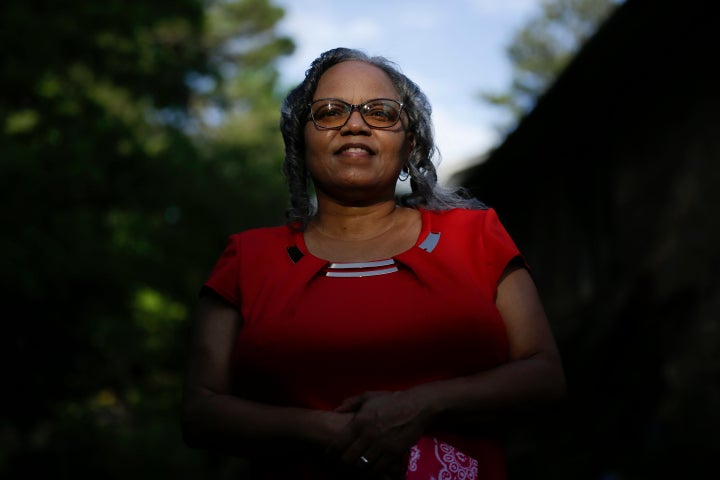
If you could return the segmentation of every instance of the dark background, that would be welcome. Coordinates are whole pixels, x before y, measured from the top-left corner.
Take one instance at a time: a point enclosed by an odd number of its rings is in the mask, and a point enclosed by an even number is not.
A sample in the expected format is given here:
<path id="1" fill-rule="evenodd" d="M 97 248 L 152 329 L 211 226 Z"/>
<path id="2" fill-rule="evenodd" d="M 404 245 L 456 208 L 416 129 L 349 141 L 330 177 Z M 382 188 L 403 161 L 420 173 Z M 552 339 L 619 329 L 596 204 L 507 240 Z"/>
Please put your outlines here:
<path id="1" fill-rule="evenodd" d="M 0 182 L 2 222 L 0 278 L 4 306 L 0 419 L 0 475 L 4 478 L 101 476 L 105 478 L 243 478 L 244 462 L 185 448 L 180 435 L 178 417 L 188 324 L 197 292 L 231 231 L 282 222 L 287 199 L 280 170 L 283 152 L 276 124 L 280 93 L 273 61 L 293 50 L 292 40 L 275 36 L 272 28 L 283 13 L 266 1 L 210 2 L 77 1 L 65 2 L 7 0 L 0 7 Z M 716 478 L 720 393 L 718 261 L 720 160 L 716 22 L 709 1 L 627 0 L 601 28 L 526 117 L 486 161 L 457 178 L 497 211 L 531 264 L 560 345 L 568 375 L 570 398 L 566 410 L 512 434 L 509 452 L 513 478 L 577 479 Z M 226 122 L 215 126 L 201 115 L 210 107 L 225 111 Z M 237 37 L 262 41 L 227 43 Z"/>
<path id="2" fill-rule="evenodd" d="M 485 162 L 463 173 L 460 180 L 495 209 L 528 258 L 558 338 L 568 377 L 570 396 L 569 411 L 538 426 L 531 441 L 519 441 L 513 465 L 519 478 L 630 479 L 661 478 L 717 478 L 719 471 L 714 461 L 720 453 L 720 285 L 717 274 L 720 263 L 720 120 L 720 77 L 711 60 L 720 49 L 711 1 L 629 1 L 623 4 L 580 51 L 530 113 Z"/>

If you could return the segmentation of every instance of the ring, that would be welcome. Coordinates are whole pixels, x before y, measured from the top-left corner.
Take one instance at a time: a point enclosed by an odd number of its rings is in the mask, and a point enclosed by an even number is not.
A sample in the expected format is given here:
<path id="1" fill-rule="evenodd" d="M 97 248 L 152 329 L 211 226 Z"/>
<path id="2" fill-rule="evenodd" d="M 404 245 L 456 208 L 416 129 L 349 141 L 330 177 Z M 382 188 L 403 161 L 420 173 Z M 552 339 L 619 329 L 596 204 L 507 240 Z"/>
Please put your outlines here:
<path id="1" fill-rule="evenodd" d="M 364 456 L 362 456 L 361 455 L 360 460 L 363 464 L 369 464 L 369 460 Z"/>

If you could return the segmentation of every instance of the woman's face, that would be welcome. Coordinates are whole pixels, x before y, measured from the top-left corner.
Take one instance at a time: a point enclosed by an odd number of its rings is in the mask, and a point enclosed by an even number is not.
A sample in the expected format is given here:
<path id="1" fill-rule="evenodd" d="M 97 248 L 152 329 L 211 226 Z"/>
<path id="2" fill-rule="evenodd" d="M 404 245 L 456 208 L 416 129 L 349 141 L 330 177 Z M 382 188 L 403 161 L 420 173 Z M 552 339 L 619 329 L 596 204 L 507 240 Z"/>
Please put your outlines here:
<path id="1" fill-rule="evenodd" d="M 372 128 L 367 125 L 358 111 L 354 109 L 346 124 L 337 130 L 318 129 L 312 121 L 308 121 L 305 126 L 306 164 L 315 185 L 318 195 L 326 195 L 340 201 L 357 202 L 370 202 L 393 197 L 398 175 L 412 147 L 412 134 L 405 130 L 406 115 L 402 115 L 401 120 L 392 127 L 385 129 Z M 372 99 L 385 98 L 400 100 L 390 78 L 378 67 L 359 61 L 347 61 L 331 67 L 320 78 L 312 100 L 335 98 L 351 104 L 360 104 Z"/>

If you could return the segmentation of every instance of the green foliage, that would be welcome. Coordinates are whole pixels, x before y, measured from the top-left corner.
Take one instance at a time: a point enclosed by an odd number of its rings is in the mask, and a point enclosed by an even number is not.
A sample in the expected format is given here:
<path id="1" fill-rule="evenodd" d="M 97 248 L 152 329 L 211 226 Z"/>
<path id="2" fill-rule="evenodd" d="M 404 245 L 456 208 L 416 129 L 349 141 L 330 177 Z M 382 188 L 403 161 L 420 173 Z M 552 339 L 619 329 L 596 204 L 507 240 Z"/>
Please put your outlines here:
<path id="1" fill-rule="evenodd" d="M 617 0 L 542 0 L 540 12 L 518 31 L 506 50 L 513 69 L 513 78 L 512 83 L 507 92 L 482 93 L 481 98 L 488 103 L 504 109 L 510 113 L 515 122 L 534 107 L 535 102 L 552 83 L 573 57 L 577 51 L 614 9 L 617 5 Z"/>
<path id="2" fill-rule="evenodd" d="M 7 0 L 0 5 L 1 92 L 0 103 L 0 211 L 4 224 L 0 281 L 7 309 L 3 347 L 6 389 L 0 420 L 0 476 L 68 476 L 91 472 L 109 478 L 172 476 L 176 478 L 206 476 L 209 459 L 182 446 L 177 411 L 183 374 L 186 333 L 196 294 L 231 232 L 252 226 L 281 222 L 287 201 L 280 169 L 283 153 L 277 125 L 279 106 L 274 59 L 293 50 L 292 41 L 275 35 L 274 26 L 284 13 L 264 0 L 146 2 L 141 0 L 53 2 L 34 0 Z M 214 470 L 231 469 L 224 463 Z"/>

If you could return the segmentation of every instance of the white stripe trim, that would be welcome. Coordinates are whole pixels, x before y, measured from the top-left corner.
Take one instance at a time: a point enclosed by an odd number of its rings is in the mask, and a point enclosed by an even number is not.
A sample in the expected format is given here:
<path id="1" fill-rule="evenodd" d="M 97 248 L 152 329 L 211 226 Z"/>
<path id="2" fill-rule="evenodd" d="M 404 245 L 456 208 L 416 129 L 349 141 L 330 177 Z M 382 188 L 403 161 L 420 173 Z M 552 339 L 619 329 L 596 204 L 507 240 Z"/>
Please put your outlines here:
<path id="1" fill-rule="evenodd" d="M 345 263 L 331 263 L 328 268 L 335 269 L 349 269 L 368 268 L 372 268 L 393 265 L 395 264 L 395 260 L 391 258 L 391 259 L 375 261 L 367 262 Z"/>
<path id="2" fill-rule="evenodd" d="M 393 266 L 393 267 L 386 269 L 376 270 L 372 270 L 349 272 L 327 272 L 325 276 L 332 277 L 343 277 L 347 278 L 354 277 L 359 277 L 374 276 L 392 273 L 399 271 L 397 267 Z"/>

